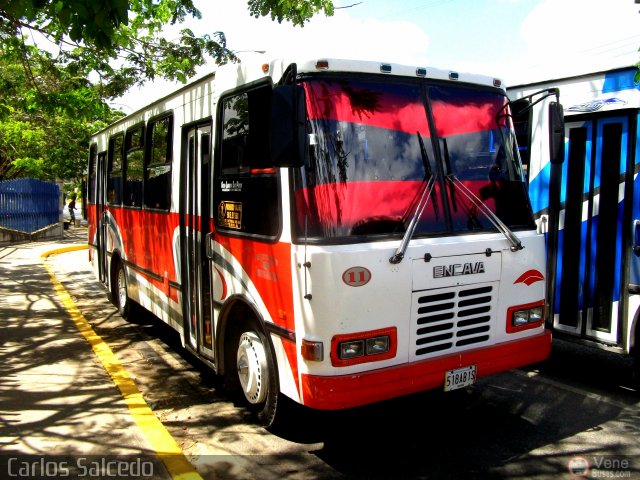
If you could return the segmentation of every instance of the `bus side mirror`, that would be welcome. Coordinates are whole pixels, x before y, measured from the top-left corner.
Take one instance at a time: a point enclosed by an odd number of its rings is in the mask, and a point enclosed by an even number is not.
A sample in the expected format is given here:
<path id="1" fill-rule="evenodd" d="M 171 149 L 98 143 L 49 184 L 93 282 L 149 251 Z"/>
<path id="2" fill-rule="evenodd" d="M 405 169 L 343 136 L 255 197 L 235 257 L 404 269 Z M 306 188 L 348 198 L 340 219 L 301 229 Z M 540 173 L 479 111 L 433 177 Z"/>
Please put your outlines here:
<path id="1" fill-rule="evenodd" d="M 561 104 L 557 102 L 551 102 L 549 105 L 549 127 L 550 149 L 550 160 L 552 164 L 561 164 L 564 162 L 565 154 L 565 147 L 564 134 L 565 128 L 564 123 L 563 108 Z"/>
<path id="2" fill-rule="evenodd" d="M 306 106 L 304 91 L 302 87 L 295 85 L 280 85 L 273 88 L 272 95 L 271 128 L 271 162 L 274 167 L 298 167 L 304 164 L 307 137 L 305 132 Z"/>

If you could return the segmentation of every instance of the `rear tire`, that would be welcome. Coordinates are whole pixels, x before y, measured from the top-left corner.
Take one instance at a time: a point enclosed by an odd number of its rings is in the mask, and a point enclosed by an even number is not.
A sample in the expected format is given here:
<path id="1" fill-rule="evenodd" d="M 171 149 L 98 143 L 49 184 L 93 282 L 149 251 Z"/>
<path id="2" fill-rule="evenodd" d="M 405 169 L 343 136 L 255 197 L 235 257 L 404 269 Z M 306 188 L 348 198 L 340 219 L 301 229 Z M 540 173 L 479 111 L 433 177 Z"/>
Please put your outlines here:
<path id="1" fill-rule="evenodd" d="M 240 333 L 235 336 L 235 349 L 229 354 L 234 354 L 234 362 L 228 370 L 228 375 L 232 376 L 232 384 L 237 385 L 242 392 L 245 402 L 256 415 L 261 425 L 267 428 L 274 427 L 281 415 L 281 411 L 278 376 L 271 343 L 261 330 L 250 324 L 244 328 L 238 329 Z"/>

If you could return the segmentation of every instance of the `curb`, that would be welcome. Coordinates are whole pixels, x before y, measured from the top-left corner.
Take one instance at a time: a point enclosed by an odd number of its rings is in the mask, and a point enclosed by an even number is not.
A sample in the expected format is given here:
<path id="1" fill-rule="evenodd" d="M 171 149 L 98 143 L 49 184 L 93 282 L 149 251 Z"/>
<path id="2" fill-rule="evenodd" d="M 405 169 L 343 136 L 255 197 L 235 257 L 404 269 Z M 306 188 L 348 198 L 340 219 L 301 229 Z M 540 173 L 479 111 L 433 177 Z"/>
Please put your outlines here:
<path id="1" fill-rule="evenodd" d="M 135 423 L 157 456 L 161 459 L 173 480 L 203 480 L 200 475 L 186 457 L 180 447 L 162 423 L 155 415 L 145 400 L 134 381 L 109 346 L 93 329 L 75 303 L 72 298 L 46 261 L 48 257 L 59 254 L 88 249 L 88 245 L 73 245 L 48 251 L 41 254 L 43 265 L 48 272 L 59 299 L 80 332 L 91 346 L 97 358 L 121 393 L 124 400 Z"/>
<path id="2" fill-rule="evenodd" d="M 73 245 L 71 246 L 58 248 L 45 252 L 40 255 L 43 260 L 50 256 L 75 251 L 84 250 L 88 250 L 89 246 L 87 245 Z"/>

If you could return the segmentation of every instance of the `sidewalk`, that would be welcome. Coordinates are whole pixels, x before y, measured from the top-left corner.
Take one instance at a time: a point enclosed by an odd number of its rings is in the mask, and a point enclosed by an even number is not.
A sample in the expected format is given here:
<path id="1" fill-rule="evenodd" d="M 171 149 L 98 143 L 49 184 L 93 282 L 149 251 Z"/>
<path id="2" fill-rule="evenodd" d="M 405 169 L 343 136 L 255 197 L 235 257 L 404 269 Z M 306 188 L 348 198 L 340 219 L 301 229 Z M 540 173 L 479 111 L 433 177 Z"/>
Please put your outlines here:
<path id="1" fill-rule="evenodd" d="M 132 418 L 131 409 L 69 314 L 68 305 L 63 304 L 41 257 L 43 253 L 64 247 L 86 244 L 86 228 L 72 228 L 65 232 L 65 240 L 54 242 L 25 243 L 0 248 L 0 470 L 0 477 L 6 478 L 9 458 L 33 455 L 30 459 L 51 455 L 72 458 L 91 455 L 137 457 L 153 462 L 153 478 L 172 478 L 156 456 L 157 451 L 149 443 Z M 88 263 L 77 266 L 78 273 L 89 271 Z M 107 296 L 102 289 L 93 293 L 103 298 Z"/>

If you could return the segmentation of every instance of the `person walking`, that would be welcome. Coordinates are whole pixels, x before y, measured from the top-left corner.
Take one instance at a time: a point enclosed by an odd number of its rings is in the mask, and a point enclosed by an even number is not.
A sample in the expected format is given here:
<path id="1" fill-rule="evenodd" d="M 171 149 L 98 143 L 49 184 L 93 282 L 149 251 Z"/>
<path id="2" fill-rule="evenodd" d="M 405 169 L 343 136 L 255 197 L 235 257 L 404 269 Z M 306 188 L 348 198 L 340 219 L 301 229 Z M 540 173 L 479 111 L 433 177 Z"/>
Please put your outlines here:
<path id="1" fill-rule="evenodd" d="M 76 226 L 75 225 L 75 209 L 76 203 L 75 201 L 76 197 L 72 196 L 68 205 L 68 209 L 70 217 L 70 225 Z"/>

